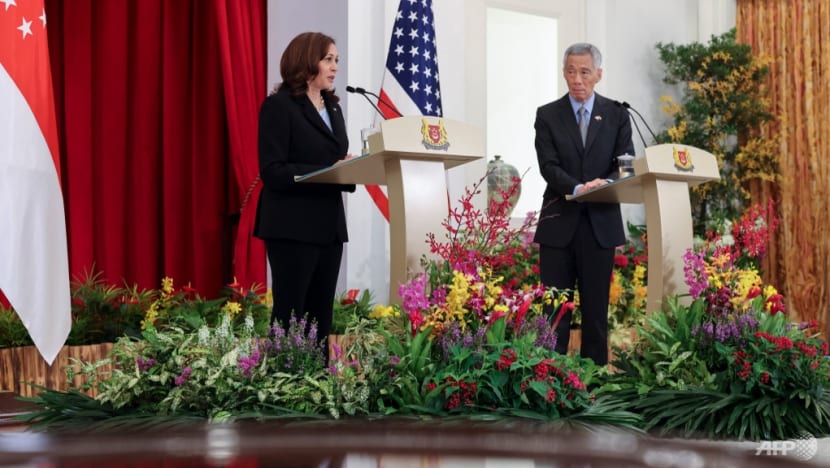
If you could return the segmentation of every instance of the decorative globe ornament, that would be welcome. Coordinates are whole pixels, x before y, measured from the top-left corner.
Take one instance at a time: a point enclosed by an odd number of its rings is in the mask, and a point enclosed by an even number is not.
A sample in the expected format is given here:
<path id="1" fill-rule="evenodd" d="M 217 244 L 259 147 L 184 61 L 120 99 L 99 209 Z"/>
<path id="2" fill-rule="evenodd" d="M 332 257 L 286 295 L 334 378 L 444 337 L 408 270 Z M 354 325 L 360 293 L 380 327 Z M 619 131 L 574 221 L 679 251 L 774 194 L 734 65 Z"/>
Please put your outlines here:
<path id="1" fill-rule="evenodd" d="M 505 194 L 509 194 L 509 198 L 505 215 L 510 216 L 521 194 L 521 186 L 519 172 L 514 166 L 502 161 L 500 155 L 494 155 L 494 159 L 488 163 L 487 185 L 488 191 L 488 207 L 494 203 L 503 203 Z"/>

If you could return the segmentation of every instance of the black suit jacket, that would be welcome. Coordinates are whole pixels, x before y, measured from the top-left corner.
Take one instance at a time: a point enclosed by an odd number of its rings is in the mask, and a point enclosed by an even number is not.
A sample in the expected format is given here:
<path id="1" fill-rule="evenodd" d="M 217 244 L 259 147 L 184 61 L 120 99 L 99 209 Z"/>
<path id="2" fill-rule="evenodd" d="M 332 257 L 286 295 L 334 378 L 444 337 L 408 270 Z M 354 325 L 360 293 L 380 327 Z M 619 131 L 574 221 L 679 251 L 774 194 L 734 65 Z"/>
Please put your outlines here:
<path id="1" fill-rule="evenodd" d="M 619 204 L 599 203 L 583 203 L 565 200 L 565 196 L 573 193 L 575 186 L 597 178 L 618 179 L 618 164 L 615 156 L 634 153 L 629 115 L 625 109 L 613 101 L 595 93 L 595 99 L 585 144 L 583 147 L 575 115 L 567 94 L 561 98 L 538 108 L 535 123 L 536 138 L 535 143 L 540 171 L 547 184 L 539 222 L 534 239 L 537 243 L 558 248 L 567 246 L 575 233 L 581 212 L 587 210 L 596 240 L 603 247 L 608 248 L 623 244 L 625 238 Z"/>
<path id="2" fill-rule="evenodd" d="M 354 185 L 307 183 L 296 183 L 293 176 L 304 174 L 333 165 L 337 161 L 344 158 L 348 149 L 348 141 L 342 109 L 329 98 L 324 98 L 332 126 L 331 131 L 305 94 L 294 96 L 286 90 L 282 90 L 265 98 L 260 110 L 258 143 L 260 175 L 264 186 L 259 199 L 254 233 L 258 237 L 270 240 L 284 239 L 319 244 L 324 244 L 349 241 L 341 192 L 356 190 Z"/>

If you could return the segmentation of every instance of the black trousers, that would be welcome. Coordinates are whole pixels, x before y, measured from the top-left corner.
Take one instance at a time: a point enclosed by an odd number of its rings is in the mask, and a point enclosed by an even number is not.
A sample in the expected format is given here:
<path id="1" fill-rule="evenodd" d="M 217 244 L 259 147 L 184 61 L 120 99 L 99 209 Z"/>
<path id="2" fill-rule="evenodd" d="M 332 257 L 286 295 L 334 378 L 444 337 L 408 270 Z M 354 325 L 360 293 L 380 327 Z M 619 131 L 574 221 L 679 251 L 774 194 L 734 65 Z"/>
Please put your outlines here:
<path id="1" fill-rule="evenodd" d="M 540 245 L 540 275 L 542 284 L 560 289 L 579 290 L 579 309 L 582 314 L 582 329 L 581 356 L 593 359 L 597 365 L 606 365 L 608 361 L 608 301 L 615 248 L 603 248 L 596 241 L 587 212 L 580 216 L 578 229 L 569 245 L 563 248 Z M 562 354 L 567 352 L 569 342 L 571 314 L 569 311 L 561 320 L 556 329 L 557 338 L 556 351 Z M 549 307 L 548 313 L 553 321 L 558 311 Z"/>
<path id="2" fill-rule="evenodd" d="M 333 309 L 333 305 L 343 249 L 343 244 L 339 242 L 326 245 L 318 245 L 286 240 L 266 240 L 266 247 L 272 274 L 272 292 L 274 303 L 270 322 L 278 321 L 286 331 L 292 314 L 299 318 L 305 314 L 317 323 L 317 334 L 326 361 L 328 357 L 328 336 L 331 330 Z"/>

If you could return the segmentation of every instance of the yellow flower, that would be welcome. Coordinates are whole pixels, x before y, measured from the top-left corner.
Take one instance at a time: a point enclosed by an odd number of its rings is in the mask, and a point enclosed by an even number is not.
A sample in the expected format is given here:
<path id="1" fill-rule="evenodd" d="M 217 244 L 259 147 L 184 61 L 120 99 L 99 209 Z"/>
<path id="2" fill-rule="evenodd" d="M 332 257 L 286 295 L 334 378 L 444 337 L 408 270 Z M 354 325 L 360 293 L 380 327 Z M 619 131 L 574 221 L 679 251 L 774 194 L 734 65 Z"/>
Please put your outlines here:
<path id="1" fill-rule="evenodd" d="M 373 308 L 369 315 L 369 318 L 377 319 L 391 317 L 397 317 L 399 314 L 397 310 L 393 307 L 388 305 L 377 304 Z"/>
<path id="2" fill-rule="evenodd" d="M 148 309 L 145 314 L 145 318 L 141 322 L 141 329 L 145 330 L 148 328 L 153 326 L 158 316 L 158 302 L 153 302 Z"/>
<path id="3" fill-rule="evenodd" d="M 173 278 L 169 277 L 164 277 L 162 280 L 162 289 L 163 296 L 168 296 L 172 294 L 174 290 L 173 282 Z"/>
<path id="4" fill-rule="evenodd" d="M 623 294 L 623 288 L 622 283 L 621 276 L 618 272 L 614 271 L 612 273 L 612 281 L 610 286 L 609 295 L 609 304 L 617 304 Z"/>
<path id="5" fill-rule="evenodd" d="M 242 308 L 240 304 L 234 301 L 229 301 L 222 307 L 221 311 L 226 314 L 232 319 L 240 312 Z"/>
<path id="6" fill-rule="evenodd" d="M 263 300 L 263 303 L 269 307 L 273 307 L 273 295 L 272 288 L 269 287 L 266 292 L 265 296 Z"/>
<path id="7" fill-rule="evenodd" d="M 636 285 L 641 285 L 645 277 L 646 271 L 646 266 L 642 264 L 636 266 L 632 276 L 632 282 Z"/>
<path id="8" fill-rule="evenodd" d="M 645 304 L 647 297 L 647 286 L 639 285 L 634 287 L 634 296 L 633 303 L 634 307 L 638 308 L 642 308 Z"/>

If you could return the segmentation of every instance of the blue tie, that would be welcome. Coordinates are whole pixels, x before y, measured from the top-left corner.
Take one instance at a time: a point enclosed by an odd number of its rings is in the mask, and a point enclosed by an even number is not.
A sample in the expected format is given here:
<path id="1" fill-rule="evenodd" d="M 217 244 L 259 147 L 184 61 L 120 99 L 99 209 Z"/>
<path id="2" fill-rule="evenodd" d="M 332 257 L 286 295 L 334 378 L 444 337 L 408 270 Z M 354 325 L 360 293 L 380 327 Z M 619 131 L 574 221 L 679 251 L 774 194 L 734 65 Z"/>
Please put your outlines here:
<path id="1" fill-rule="evenodd" d="M 578 124 L 581 137 L 584 146 L 586 141 L 588 126 L 587 109 L 582 105 L 578 110 L 579 119 L 578 120 Z"/>

